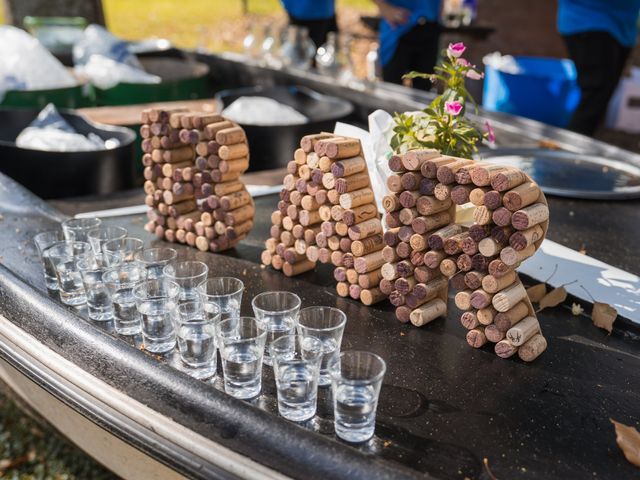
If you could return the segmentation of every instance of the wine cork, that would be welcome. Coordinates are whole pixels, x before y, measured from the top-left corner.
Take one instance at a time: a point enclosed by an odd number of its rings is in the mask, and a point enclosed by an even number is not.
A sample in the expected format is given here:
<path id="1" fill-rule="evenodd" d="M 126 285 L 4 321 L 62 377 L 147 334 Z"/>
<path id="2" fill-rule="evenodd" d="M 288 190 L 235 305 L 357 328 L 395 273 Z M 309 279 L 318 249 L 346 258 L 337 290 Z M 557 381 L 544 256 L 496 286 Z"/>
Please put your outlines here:
<path id="1" fill-rule="evenodd" d="M 476 185 L 480 187 L 490 185 L 492 178 L 496 176 L 497 174 L 509 171 L 509 167 L 505 167 L 500 165 L 484 165 L 475 169 L 471 172 L 471 176 L 472 182 Z"/>
<path id="2" fill-rule="evenodd" d="M 478 243 L 472 237 L 470 232 L 468 230 L 468 236 L 463 240 L 462 245 L 462 249 L 463 253 L 469 256 L 472 256 L 478 253 Z"/>
<path id="3" fill-rule="evenodd" d="M 412 221 L 419 216 L 417 209 L 413 208 L 404 208 L 400 211 L 399 216 L 400 214 L 400 220 L 403 225 L 411 225 Z"/>
<path id="4" fill-rule="evenodd" d="M 325 155 L 331 159 L 342 159 L 356 156 L 361 153 L 360 141 L 356 139 L 344 138 L 346 139 L 332 140 L 326 140 L 326 147 Z"/>
<path id="5" fill-rule="evenodd" d="M 398 155 L 393 155 L 389 158 L 388 163 L 389 169 L 393 172 L 401 172 L 405 170 L 404 166 L 402 164 L 402 156 Z"/>
<path id="6" fill-rule="evenodd" d="M 485 276 L 482 281 L 482 288 L 486 291 L 490 293 L 496 293 L 504 289 L 516 281 L 517 275 L 515 271 L 511 271 L 501 278 L 497 278 L 491 275 Z"/>
<path id="7" fill-rule="evenodd" d="M 522 250 L 518 251 L 511 247 L 505 247 L 500 253 L 500 260 L 509 266 L 516 266 L 524 260 L 534 255 L 536 250 L 535 245 L 531 245 Z"/>
<path id="8" fill-rule="evenodd" d="M 549 216 L 549 209 L 544 203 L 537 203 L 526 207 L 513 213 L 511 220 L 512 226 L 518 230 L 525 230 L 548 220 Z"/>
<path id="9" fill-rule="evenodd" d="M 335 189 L 341 194 L 364 188 L 370 185 L 370 178 L 368 172 L 361 172 L 347 177 L 339 178 L 335 180 Z"/>
<path id="10" fill-rule="evenodd" d="M 471 309 L 471 297 L 473 292 L 470 290 L 466 290 L 458 292 L 455 296 L 454 300 L 456 307 L 461 310 L 467 310 Z"/>
<path id="11" fill-rule="evenodd" d="M 486 326 L 484 332 L 487 340 L 493 343 L 496 343 L 504 339 L 505 333 L 501 331 L 493 324 Z"/>
<path id="12" fill-rule="evenodd" d="M 514 269 L 514 267 L 506 264 L 502 260 L 498 259 L 494 259 L 489 262 L 488 266 L 488 270 L 491 275 L 497 278 L 500 278 L 504 276 Z"/>
<path id="13" fill-rule="evenodd" d="M 430 236 L 428 241 L 430 249 L 437 250 L 441 250 L 444 248 L 444 244 L 445 240 L 453 237 L 461 233 L 462 233 L 462 227 L 457 224 L 451 224 L 433 232 Z"/>
<path id="14" fill-rule="evenodd" d="M 388 194 L 383 197 L 382 202 L 383 209 L 387 212 L 391 212 L 396 211 L 401 209 L 403 205 L 400 203 L 399 196 L 395 194 Z"/>
<path id="15" fill-rule="evenodd" d="M 407 295 L 411 291 L 412 291 L 417 282 L 413 276 L 404 278 L 400 277 L 394 282 L 394 286 L 397 291 L 403 295 Z"/>
<path id="16" fill-rule="evenodd" d="M 448 279 L 440 275 L 440 276 L 430 279 L 427 283 L 423 282 L 417 283 L 413 286 L 413 292 L 416 297 L 423 299 L 430 300 L 438 296 L 441 291 L 447 288 L 448 283 Z M 414 278 L 417 282 L 417 276 L 416 278 L 414 274 Z"/>
<path id="17" fill-rule="evenodd" d="M 294 150 L 294 159 L 293 161 L 296 166 L 296 167 L 305 165 L 307 161 L 307 155 L 305 151 L 301 148 Z"/>
<path id="18" fill-rule="evenodd" d="M 418 191 L 421 195 L 433 195 L 435 188 L 437 184 L 437 180 L 428 178 L 422 177 L 419 184 Z"/>
<path id="19" fill-rule="evenodd" d="M 194 156 L 194 149 L 190 146 L 184 146 L 179 148 L 167 150 L 163 149 L 154 149 L 151 153 L 152 160 L 157 163 L 173 163 L 184 162 L 188 160 L 191 161 Z"/>
<path id="20" fill-rule="evenodd" d="M 410 308 L 403 306 L 399 306 L 401 307 L 396 308 L 395 313 L 396 318 L 402 323 L 406 323 L 410 321 L 410 315 L 412 311 Z"/>
<path id="21" fill-rule="evenodd" d="M 336 178 L 332 173 L 328 172 L 322 175 L 322 186 L 328 190 L 335 188 L 336 182 Z M 346 192 L 341 192 L 344 193 Z"/>
<path id="22" fill-rule="evenodd" d="M 288 262 L 283 262 L 282 270 L 285 275 L 289 277 L 297 275 L 311 270 L 315 268 L 315 263 L 307 259 L 292 264 Z"/>
<path id="23" fill-rule="evenodd" d="M 414 267 L 414 266 L 410 261 L 405 259 L 397 262 L 396 266 L 399 277 L 400 276 L 405 278 L 413 275 Z"/>
<path id="24" fill-rule="evenodd" d="M 540 225 L 536 225 L 533 227 L 525 230 L 517 231 L 512 234 L 509 239 L 509 243 L 512 248 L 517 251 L 521 251 L 530 246 L 533 245 L 544 237 L 544 231 Z"/>
<path id="25" fill-rule="evenodd" d="M 493 296 L 492 303 L 498 312 L 506 312 L 527 296 L 526 290 L 520 281 L 516 282 L 505 289 L 497 293 Z"/>
<path id="26" fill-rule="evenodd" d="M 542 353 L 546 350 L 547 346 L 547 341 L 541 334 L 537 334 L 532 337 L 518 349 L 518 354 L 521 360 L 526 362 L 530 362 L 534 360 Z"/>
<path id="27" fill-rule="evenodd" d="M 402 183 L 400 175 L 394 174 L 395 175 L 390 175 L 387 179 L 387 189 L 392 192 L 396 193 L 400 193 L 403 189 Z"/>
<path id="28" fill-rule="evenodd" d="M 298 215 L 300 224 L 304 226 L 308 226 L 313 225 L 320 222 L 321 218 L 318 210 L 312 211 L 305 210 L 301 210 Z"/>
<path id="29" fill-rule="evenodd" d="M 348 233 L 348 229 L 347 225 L 343 222 L 335 222 L 335 228 L 336 234 L 337 234 L 341 236 L 346 236 Z"/>
<path id="30" fill-rule="evenodd" d="M 489 225 L 492 221 L 492 212 L 485 206 L 479 206 L 474 209 L 473 214 L 473 218 L 475 223 L 479 225 Z"/>
<path id="31" fill-rule="evenodd" d="M 450 196 L 453 202 L 457 205 L 463 205 L 469 202 L 471 193 L 474 189 L 473 186 L 467 185 L 457 185 L 451 189 Z"/>
<path id="32" fill-rule="evenodd" d="M 479 187 L 472 189 L 469 195 L 469 201 L 476 206 L 484 206 L 484 200 L 485 194 L 489 191 L 488 188 Z"/>
<path id="33" fill-rule="evenodd" d="M 513 188 L 529 180 L 528 177 L 523 171 L 515 169 L 507 169 L 507 170 L 497 173 L 491 178 L 491 187 L 499 192 L 504 192 Z"/>
<path id="34" fill-rule="evenodd" d="M 402 225 L 399 218 L 399 212 L 388 212 L 385 216 L 384 221 L 385 219 L 385 223 L 388 228 L 394 228 L 398 227 Z"/>
<path id="35" fill-rule="evenodd" d="M 481 327 L 470 330 L 466 335 L 467 342 L 471 347 L 475 348 L 479 348 L 483 346 L 483 345 L 487 343 L 487 339 L 484 333 L 484 329 Z"/>
<path id="36" fill-rule="evenodd" d="M 248 233 L 253 227 L 253 220 L 248 220 L 244 222 L 237 224 L 233 226 L 227 226 L 225 234 L 229 239 L 229 240 L 233 240 L 237 239 L 243 235 Z"/>
<path id="37" fill-rule="evenodd" d="M 439 183 L 435 186 L 433 196 L 434 194 L 435 198 L 442 201 L 447 199 L 451 197 L 451 191 L 453 187 L 452 185 L 447 185 Z"/>
<path id="38" fill-rule="evenodd" d="M 540 196 L 540 190 L 538 186 L 535 182 L 525 182 L 504 194 L 503 202 L 505 207 L 509 210 L 515 212 L 536 202 Z"/>
<path id="39" fill-rule="evenodd" d="M 401 158 L 401 163 L 403 167 L 407 170 L 412 171 L 419 171 L 421 167 L 426 161 L 435 159 L 440 158 L 440 154 L 437 150 L 433 149 L 427 149 L 423 150 L 411 150 L 405 153 Z"/>
<path id="40" fill-rule="evenodd" d="M 410 239 L 409 243 L 411 247 L 414 251 L 422 251 L 428 249 L 428 241 L 429 235 L 422 235 L 417 233 L 412 235 Z"/>
<path id="41" fill-rule="evenodd" d="M 407 172 L 401 175 L 401 186 L 403 190 L 418 190 L 420 181 L 423 177 L 419 174 L 421 173 L 412 172 Z"/>
<path id="42" fill-rule="evenodd" d="M 494 350 L 497 356 L 501 358 L 508 358 L 514 355 L 518 351 L 518 347 L 513 345 L 509 340 L 503 339 L 496 343 Z"/>
<path id="43" fill-rule="evenodd" d="M 344 282 L 338 282 L 336 285 L 336 290 L 338 295 L 345 298 L 349 296 L 349 284 L 348 284 Z"/>
<path id="44" fill-rule="evenodd" d="M 223 121 L 224 119 L 221 115 L 212 113 L 197 113 L 191 116 L 191 127 L 198 129 L 203 129 L 209 124 Z"/>
<path id="45" fill-rule="evenodd" d="M 221 145 L 227 145 L 238 144 L 242 142 L 246 142 L 246 136 L 244 131 L 240 126 L 223 129 L 216 132 L 215 141 Z"/>
<path id="46" fill-rule="evenodd" d="M 490 237 L 488 237 L 481 240 L 478 244 L 478 249 L 481 254 L 486 257 L 491 257 L 496 255 L 503 249 L 503 245 L 501 243 Z"/>
<path id="47" fill-rule="evenodd" d="M 383 238 L 381 234 L 375 234 L 377 235 L 370 236 L 362 240 L 356 240 L 351 243 L 350 248 L 351 252 L 356 256 L 361 256 L 380 250 L 384 247 L 384 243 Z"/>
<path id="48" fill-rule="evenodd" d="M 493 323 L 495 317 L 497 312 L 493 306 L 488 306 L 477 311 L 477 317 L 480 324 L 485 326 Z"/>
<path id="49" fill-rule="evenodd" d="M 477 313 L 474 311 L 465 311 L 461 316 L 460 321 L 463 327 L 467 329 L 467 330 L 471 330 L 478 327 L 480 324 L 477 318 Z"/>
<path id="50" fill-rule="evenodd" d="M 493 295 L 487 292 L 482 289 L 478 289 L 473 291 L 470 298 L 471 304 L 472 307 L 478 310 L 485 308 L 492 304 Z"/>
<path id="51" fill-rule="evenodd" d="M 361 172 L 366 171 L 366 162 L 363 157 L 359 156 L 351 158 L 348 159 L 340 160 L 332 164 L 331 169 L 331 173 L 337 178 L 348 177 Z"/>
<path id="52" fill-rule="evenodd" d="M 456 264 L 459 270 L 463 272 L 468 272 L 472 270 L 473 268 L 472 257 L 466 254 L 461 254 L 457 257 L 456 262 Z"/>
<path id="53" fill-rule="evenodd" d="M 378 211 L 377 206 L 373 203 L 369 203 L 350 209 L 344 209 L 340 206 L 336 206 L 332 207 L 332 217 L 333 215 L 333 210 L 337 207 L 342 211 L 342 218 L 334 218 L 334 220 L 338 221 L 342 220 L 348 227 L 358 223 L 378 217 Z"/>
<path id="54" fill-rule="evenodd" d="M 537 333 L 540 333 L 540 326 L 538 320 L 533 316 L 527 316 L 511 328 L 506 333 L 506 338 L 515 346 L 521 346 Z"/>
<path id="55" fill-rule="evenodd" d="M 491 229 L 491 237 L 499 243 L 503 245 L 508 245 L 510 237 L 514 231 L 512 227 L 502 227 L 496 226 Z"/>
<path id="56" fill-rule="evenodd" d="M 483 286 L 483 280 L 486 276 L 486 274 L 482 272 L 474 271 L 468 271 L 463 277 L 464 284 L 470 289 L 476 290 Z M 488 292 L 491 293 L 496 293 L 494 292 Z"/>
<path id="57" fill-rule="evenodd" d="M 443 200 L 438 200 L 434 197 L 430 196 L 422 196 L 417 199 L 416 205 L 417 211 L 422 215 L 430 215 L 441 212 L 447 210 L 451 207 L 452 203 L 450 199 Z"/>
<path id="58" fill-rule="evenodd" d="M 403 191 L 398 198 L 401 206 L 407 208 L 412 208 L 416 206 L 417 200 L 421 195 L 418 191 Z"/>
<path id="59" fill-rule="evenodd" d="M 229 160 L 247 157 L 249 153 L 248 145 L 245 143 L 237 143 L 232 145 L 225 145 L 221 146 L 218 152 L 218 156 L 223 160 Z"/>
<path id="60" fill-rule="evenodd" d="M 450 258 L 445 258 L 440 264 L 440 270 L 442 274 L 449 278 L 453 276 L 457 271 L 457 265 L 454 259 Z"/>
<path id="61" fill-rule="evenodd" d="M 272 261 L 271 265 L 274 269 L 279 270 L 281 270 L 284 262 L 280 256 L 276 254 L 272 255 Z"/>
<path id="62" fill-rule="evenodd" d="M 462 246 L 464 239 L 468 237 L 468 232 L 462 232 L 458 234 L 445 239 L 443 246 L 445 252 L 449 255 L 454 255 L 458 254 L 462 252 Z"/>
<path id="63" fill-rule="evenodd" d="M 358 284 L 361 288 L 366 289 L 373 288 L 378 286 L 380 281 L 383 278 L 380 269 L 376 269 L 371 272 L 361 275 L 358 275 L 356 279 Z M 355 283 L 354 281 L 350 283 Z"/>
<path id="64" fill-rule="evenodd" d="M 342 208 L 347 209 L 351 209 L 363 205 L 367 204 L 374 203 L 375 200 L 373 191 L 369 188 L 362 188 L 364 189 L 357 190 L 347 193 L 345 193 L 339 196 L 339 203 Z"/>
<path id="65" fill-rule="evenodd" d="M 490 235 L 491 228 L 487 225 L 482 225 L 474 224 L 469 227 L 469 235 L 474 241 L 479 243 L 483 239 Z"/>
<path id="66" fill-rule="evenodd" d="M 306 164 L 313 170 L 318 169 L 319 167 L 319 161 L 320 157 L 314 152 L 309 152 L 307 155 L 306 160 Z"/>
<path id="67" fill-rule="evenodd" d="M 357 272 L 361 274 L 367 273 L 377 268 L 380 268 L 385 262 L 382 255 L 382 251 L 377 251 L 361 257 L 354 258 L 354 267 Z"/>
<path id="68" fill-rule="evenodd" d="M 218 169 L 224 174 L 235 174 L 239 176 L 240 174 L 245 172 L 249 167 L 249 159 L 246 157 L 237 159 L 220 161 L 218 164 Z"/>
<path id="69" fill-rule="evenodd" d="M 454 174 L 455 182 L 461 185 L 469 185 L 473 187 L 471 175 L 472 171 L 481 166 L 481 164 L 475 163 L 468 165 L 461 168 Z"/>
<path id="70" fill-rule="evenodd" d="M 441 166 L 453 163 L 458 159 L 454 158 L 455 157 L 442 156 L 436 158 L 427 160 L 422 163 L 421 168 L 421 172 L 424 177 L 431 179 L 435 179 L 437 176 L 437 171 Z"/>
<path id="71" fill-rule="evenodd" d="M 322 221 L 330 221 L 331 219 L 331 207 L 328 205 L 322 205 L 318 207 L 318 213 Z"/>
<path id="72" fill-rule="evenodd" d="M 382 250 L 382 254 L 385 261 L 386 262 L 390 263 L 392 262 L 396 262 L 399 258 L 395 250 L 395 248 L 389 246 L 385 246 Z"/>
<path id="73" fill-rule="evenodd" d="M 503 205 L 503 193 L 499 192 L 495 190 L 491 190 L 486 192 L 484 197 L 483 204 L 490 210 L 495 210 Z"/>
<path id="74" fill-rule="evenodd" d="M 451 222 L 451 216 L 448 211 L 444 211 L 431 215 L 414 218 L 411 224 L 412 229 L 417 233 L 423 234 L 427 232 L 438 228 L 448 224 Z"/>
<path id="75" fill-rule="evenodd" d="M 230 194 L 222 196 L 219 200 L 220 206 L 223 210 L 227 211 L 235 209 L 248 204 L 252 202 L 252 198 L 248 191 L 244 190 L 241 190 Z"/>
<path id="76" fill-rule="evenodd" d="M 239 181 L 231 181 L 227 182 L 221 183 L 214 185 L 214 193 L 219 196 L 223 196 L 231 194 L 246 189 L 243 183 Z"/>
<path id="77" fill-rule="evenodd" d="M 442 261 L 446 259 L 446 254 L 442 251 L 427 251 L 424 256 L 424 262 L 426 266 L 433 269 L 437 269 Z"/>
<path id="78" fill-rule="evenodd" d="M 392 262 L 385 262 L 381 267 L 381 274 L 383 278 L 392 281 L 397 280 L 398 276 L 396 265 L 396 263 Z"/>
<path id="79" fill-rule="evenodd" d="M 494 223 L 499 226 L 507 226 L 511 224 L 512 218 L 512 213 L 504 207 L 500 207 L 493 211 L 491 217 Z"/>
<path id="80" fill-rule="evenodd" d="M 321 133 L 319 134 L 307 135 L 303 137 L 300 142 L 300 146 L 305 153 L 309 153 L 314 151 L 315 145 L 321 140 L 327 139 L 333 137 L 334 135 L 330 133 Z"/>
<path id="81" fill-rule="evenodd" d="M 393 306 L 397 307 L 401 306 L 405 304 L 405 300 L 404 295 L 403 295 L 396 290 L 394 289 L 389 296 L 389 301 Z"/>
<path id="82" fill-rule="evenodd" d="M 369 306 L 377 303 L 387 298 L 387 296 L 382 292 L 380 288 L 369 288 L 367 289 L 362 289 L 360 293 L 360 301 L 365 305 Z"/>
<path id="83" fill-rule="evenodd" d="M 456 161 L 452 163 L 446 164 L 438 167 L 436 176 L 439 181 L 444 184 L 449 184 L 454 183 L 455 179 L 455 174 L 462 168 L 466 166 L 474 163 L 473 160 L 463 159 L 456 159 Z"/>
<path id="84" fill-rule="evenodd" d="M 254 218 L 255 212 L 255 208 L 253 204 L 248 204 L 233 210 L 227 211 L 224 216 L 224 222 L 228 225 L 233 226 Z"/>
<path id="85" fill-rule="evenodd" d="M 214 140 L 218 131 L 234 127 L 233 123 L 229 121 L 223 120 L 224 121 L 214 122 L 209 124 L 204 127 L 204 132 L 207 138 L 211 140 Z"/>
<path id="86" fill-rule="evenodd" d="M 420 327 L 446 314 L 446 303 L 439 298 L 422 305 L 410 313 L 410 320 L 413 325 L 417 327 Z"/>

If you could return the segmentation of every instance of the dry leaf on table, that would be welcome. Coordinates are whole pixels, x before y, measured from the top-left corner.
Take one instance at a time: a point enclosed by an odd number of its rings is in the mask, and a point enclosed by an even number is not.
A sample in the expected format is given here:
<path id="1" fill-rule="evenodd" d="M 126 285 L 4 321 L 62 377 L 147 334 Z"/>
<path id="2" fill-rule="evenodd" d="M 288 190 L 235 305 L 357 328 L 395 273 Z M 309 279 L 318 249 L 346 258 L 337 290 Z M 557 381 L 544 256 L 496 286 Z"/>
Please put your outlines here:
<path id="1" fill-rule="evenodd" d="M 537 303 L 546 295 L 547 291 L 545 283 L 541 283 L 530 287 L 526 289 L 527 294 L 529 298 L 532 303 Z"/>
<path id="2" fill-rule="evenodd" d="M 616 442 L 627 460 L 634 465 L 640 467 L 640 434 L 636 428 L 628 426 L 610 419 L 615 428 L 616 436 Z"/>
<path id="3" fill-rule="evenodd" d="M 581 315 L 584 311 L 584 309 L 581 305 L 577 303 L 573 303 L 572 305 L 571 312 L 572 310 L 572 315 L 577 316 Z"/>
<path id="4" fill-rule="evenodd" d="M 539 312 L 546 308 L 554 307 L 566 300 L 567 296 L 567 290 L 562 286 L 556 288 L 545 295 L 539 302 L 539 307 L 537 311 Z"/>
<path id="5" fill-rule="evenodd" d="M 594 302 L 592 314 L 592 318 L 594 325 L 600 328 L 606 329 L 610 333 L 612 332 L 612 328 L 613 324 L 616 319 L 618 314 L 616 309 L 610 305 L 605 303 L 599 302 Z"/>

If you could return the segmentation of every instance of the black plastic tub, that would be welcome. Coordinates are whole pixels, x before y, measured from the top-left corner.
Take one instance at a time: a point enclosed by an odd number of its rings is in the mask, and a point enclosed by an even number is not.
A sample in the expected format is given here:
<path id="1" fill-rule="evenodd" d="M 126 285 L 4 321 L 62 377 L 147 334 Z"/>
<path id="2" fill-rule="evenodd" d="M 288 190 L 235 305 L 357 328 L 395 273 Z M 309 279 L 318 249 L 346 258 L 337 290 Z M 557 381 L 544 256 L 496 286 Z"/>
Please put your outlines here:
<path id="1" fill-rule="evenodd" d="M 69 124 L 82 134 L 94 133 L 103 139 L 115 138 L 121 143 L 118 147 L 107 150 L 80 152 L 52 152 L 19 148 L 15 143 L 16 136 L 37 117 L 39 110 L 29 109 L 0 109 L 0 171 L 11 177 L 39 196 L 46 199 L 110 193 L 135 187 L 134 166 L 134 148 L 135 134 L 131 129 L 93 123 L 81 116 L 70 111 L 60 110 L 61 114 Z"/>
<path id="2" fill-rule="evenodd" d="M 293 153 L 299 146 L 300 138 L 305 135 L 325 131 L 333 131 L 335 123 L 348 117 L 353 111 L 353 106 L 349 101 L 335 97 L 318 93 L 308 88 L 296 86 L 280 86 L 276 87 L 252 87 L 221 91 L 215 97 L 222 101 L 225 107 L 242 96 L 259 96 L 271 98 L 281 103 L 292 107 L 307 117 L 309 121 L 303 124 L 280 126 L 265 126 L 242 124 L 247 134 L 251 153 L 250 171 L 271 169 L 285 166 L 293 157 Z"/>

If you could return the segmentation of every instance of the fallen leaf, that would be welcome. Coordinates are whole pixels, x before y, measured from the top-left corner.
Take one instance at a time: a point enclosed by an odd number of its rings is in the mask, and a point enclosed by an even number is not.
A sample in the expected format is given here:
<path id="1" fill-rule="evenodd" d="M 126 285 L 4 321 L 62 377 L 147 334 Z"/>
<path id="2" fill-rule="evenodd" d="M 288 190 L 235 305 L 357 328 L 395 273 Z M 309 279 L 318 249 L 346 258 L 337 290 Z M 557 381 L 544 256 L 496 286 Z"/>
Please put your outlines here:
<path id="1" fill-rule="evenodd" d="M 606 329 L 610 333 L 612 332 L 612 328 L 613 324 L 616 319 L 618 314 L 616 309 L 610 305 L 605 303 L 599 302 L 594 302 L 592 314 L 592 318 L 594 325 L 600 328 Z"/>
<path id="2" fill-rule="evenodd" d="M 527 294 L 531 302 L 537 303 L 546 295 L 547 291 L 545 282 L 535 285 L 526 289 Z"/>
<path id="3" fill-rule="evenodd" d="M 627 460 L 634 465 L 640 467 L 640 434 L 636 428 L 617 422 L 612 419 L 610 419 L 615 428 L 616 436 L 616 442 Z"/>
<path id="4" fill-rule="evenodd" d="M 545 295 L 539 302 L 539 308 L 537 311 L 539 312 L 546 308 L 554 307 L 565 301 L 567 297 L 567 292 L 563 285 L 554 289 Z"/>
<path id="5" fill-rule="evenodd" d="M 571 312 L 572 310 L 572 315 L 577 316 L 581 315 L 584 311 L 583 307 L 579 304 L 577 303 L 573 303 L 572 305 Z"/>

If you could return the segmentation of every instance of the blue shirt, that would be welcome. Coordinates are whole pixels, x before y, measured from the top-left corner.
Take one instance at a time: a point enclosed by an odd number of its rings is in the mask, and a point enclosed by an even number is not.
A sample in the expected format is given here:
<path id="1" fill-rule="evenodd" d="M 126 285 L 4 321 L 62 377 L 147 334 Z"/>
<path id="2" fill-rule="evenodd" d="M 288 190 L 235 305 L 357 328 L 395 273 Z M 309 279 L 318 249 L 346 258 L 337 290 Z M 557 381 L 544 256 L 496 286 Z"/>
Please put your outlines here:
<path id="1" fill-rule="evenodd" d="M 400 38 L 411 30 L 418 22 L 422 18 L 432 22 L 437 22 L 439 18 L 441 0 L 387 0 L 387 3 L 410 10 L 411 14 L 407 23 L 394 28 L 383 18 L 380 25 L 379 38 L 380 36 L 379 58 L 382 65 L 386 65 L 392 58 L 396 50 Z"/>
<path id="2" fill-rule="evenodd" d="M 288 14 L 293 17 L 302 20 L 315 20 L 328 19 L 335 16 L 335 0 L 281 0 L 284 7 Z"/>
<path id="3" fill-rule="evenodd" d="M 590 31 L 604 31 L 609 33 L 625 47 L 634 47 L 638 35 L 637 27 L 638 15 L 640 11 L 640 0 L 559 0 L 557 20 L 558 31 L 564 35 L 568 35 Z"/>

